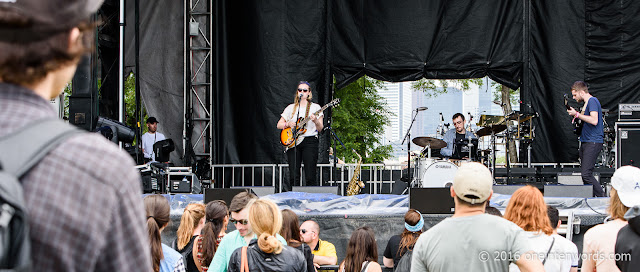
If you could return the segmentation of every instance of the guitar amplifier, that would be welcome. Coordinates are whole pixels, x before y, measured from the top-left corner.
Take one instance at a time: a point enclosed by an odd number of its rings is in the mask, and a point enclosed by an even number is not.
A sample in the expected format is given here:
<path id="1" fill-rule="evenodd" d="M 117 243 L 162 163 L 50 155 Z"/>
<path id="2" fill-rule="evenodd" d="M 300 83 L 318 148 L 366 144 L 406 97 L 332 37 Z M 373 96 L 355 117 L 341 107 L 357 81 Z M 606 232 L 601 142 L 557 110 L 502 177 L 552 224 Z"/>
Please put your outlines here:
<path id="1" fill-rule="evenodd" d="M 619 104 L 618 119 L 618 121 L 640 121 L 640 104 Z"/>
<path id="2" fill-rule="evenodd" d="M 627 165 L 640 166 L 640 122 L 615 122 L 616 140 L 616 168 Z"/>

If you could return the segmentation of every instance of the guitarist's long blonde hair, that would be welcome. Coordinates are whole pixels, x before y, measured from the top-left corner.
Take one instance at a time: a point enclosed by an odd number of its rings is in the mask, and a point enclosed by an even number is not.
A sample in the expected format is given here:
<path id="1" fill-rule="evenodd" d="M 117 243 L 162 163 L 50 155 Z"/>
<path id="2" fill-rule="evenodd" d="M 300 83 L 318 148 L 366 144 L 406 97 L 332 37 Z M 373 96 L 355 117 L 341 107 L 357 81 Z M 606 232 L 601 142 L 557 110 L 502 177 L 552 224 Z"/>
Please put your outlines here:
<path id="1" fill-rule="evenodd" d="M 312 90 L 310 84 L 306 81 L 298 81 L 300 82 L 296 85 L 299 87 L 299 85 L 304 84 L 308 86 L 309 88 L 309 90 L 307 100 L 309 104 L 312 103 L 312 98 L 313 98 L 312 94 Z M 289 118 L 293 118 L 294 115 L 295 117 L 295 113 L 299 105 L 299 98 L 297 89 L 296 87 L 294 102 L 294 107 L 292 112 L 292 116 Z"/>

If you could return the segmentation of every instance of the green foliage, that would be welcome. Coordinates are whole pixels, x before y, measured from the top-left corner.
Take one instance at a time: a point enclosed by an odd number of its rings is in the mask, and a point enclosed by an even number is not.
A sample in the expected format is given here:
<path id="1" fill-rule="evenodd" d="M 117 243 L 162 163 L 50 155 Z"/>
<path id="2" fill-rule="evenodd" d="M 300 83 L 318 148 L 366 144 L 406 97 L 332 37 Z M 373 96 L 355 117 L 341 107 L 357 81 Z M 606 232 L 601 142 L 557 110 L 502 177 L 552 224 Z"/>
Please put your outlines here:
<path id="1" fill-rule="evenodd" d="M 378 136 L 383 134 L 384 127 L 390 123 L 389 117 L 392 113 L 388 110 L 387 106 L 382 97 L 377 94 L 377 89 L 383 88 L 383 82 L 378 80 L 372 79 L 364 76 L 344 88 L 337 90 L 335 96 L 341 99 L 340 105 L 333 110 L 333 128 L 337 133 L 348 150 L 346 150 L 340 146 L 336 149 L 336 155 L 340 158 L 345 158 L 345 162 L 352 162 L 357 161 L 357 156 L 352 150 L 356 150 L 363 158 L 363 163 L 381 162 L 385 159 L 391 156 L 392 149 L 391 145 L 382 145 Z"/>
<path id="2" fill-rule="evenodd" d="M 421 91 L 425 93 L 429 98 L 434 98 L 441 94 L 447 93 L 450 87 L 454 87 L 463 91 L 469 90 L 470 86 L 473 85 L 483 86 L 483 78 L 465 79 L 438 79 L 436 80 L 423 78 L 419 80 L 412 83 L 412 88 L 416 91 Z"/>

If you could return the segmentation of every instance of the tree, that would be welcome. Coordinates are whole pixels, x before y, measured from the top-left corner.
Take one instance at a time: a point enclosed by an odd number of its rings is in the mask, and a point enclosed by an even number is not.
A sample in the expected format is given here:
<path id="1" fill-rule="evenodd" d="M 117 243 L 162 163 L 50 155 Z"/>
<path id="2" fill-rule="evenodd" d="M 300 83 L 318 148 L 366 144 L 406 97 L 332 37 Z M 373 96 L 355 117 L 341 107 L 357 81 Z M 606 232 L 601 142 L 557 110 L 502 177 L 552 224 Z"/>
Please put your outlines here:
<path id="1" fill-rule="evenodd" d="M 353 153 L 352 149 L 359 153 L 363 159 L 363 163 L 381 162 L 385 159 L 390 157 L 392 149 L 391 145 L 381 145 L 380 136 L 383 133 L 384 127 L 390 123 L 389 117 L 392 113 L 388 110 L 387 106 L 382 97 L 377 94 L 377 89 L 383 88 L 383 82 L 364 76 L 345 87 L 336 91 L 335 97 L 341 99 L 341 104 L 332 111 L 332 126 L 345 145 L 346 149 L 339 146 L 335 152 L 337 157 L 344 158 L 348 163 L 357 159 L 357 155 Z"/>

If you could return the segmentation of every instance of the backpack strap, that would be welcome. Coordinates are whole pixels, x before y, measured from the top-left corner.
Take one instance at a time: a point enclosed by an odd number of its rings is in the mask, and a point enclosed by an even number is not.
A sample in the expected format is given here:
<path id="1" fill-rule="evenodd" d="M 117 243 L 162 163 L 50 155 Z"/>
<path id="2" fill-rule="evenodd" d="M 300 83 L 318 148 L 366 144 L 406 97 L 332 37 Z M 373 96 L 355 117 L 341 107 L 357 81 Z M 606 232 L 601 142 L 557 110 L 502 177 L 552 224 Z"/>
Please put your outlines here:
<path id="1" fill-rule="evenodd" d="M 70 136 L 82 132 L 81 130 L 56 118 L 46 118 L 30 123 L 23 128 L 6 136 L 0 138 L 0 165 L 1 169 L 16 176 L 18 179 L 27 172 L 49 152 Z"/>
<path id="2" fill-rule="evenodd" d="M 544 260 L 543 258 L 542 264 L 544 265 L 547 260 L 547 258 L 553 246 L 555 241 L 555 237 L 554 236 L 551 244 L 548 250 L 545 255 Z"/>

